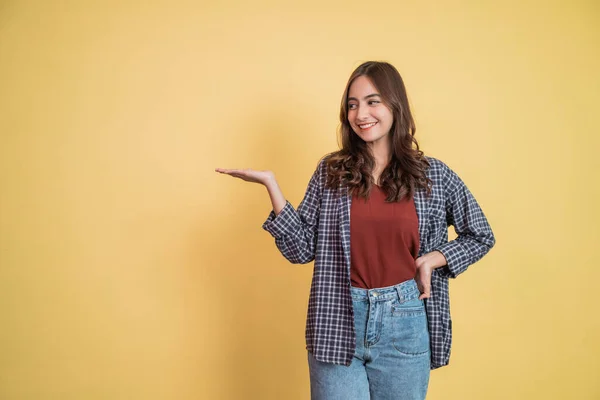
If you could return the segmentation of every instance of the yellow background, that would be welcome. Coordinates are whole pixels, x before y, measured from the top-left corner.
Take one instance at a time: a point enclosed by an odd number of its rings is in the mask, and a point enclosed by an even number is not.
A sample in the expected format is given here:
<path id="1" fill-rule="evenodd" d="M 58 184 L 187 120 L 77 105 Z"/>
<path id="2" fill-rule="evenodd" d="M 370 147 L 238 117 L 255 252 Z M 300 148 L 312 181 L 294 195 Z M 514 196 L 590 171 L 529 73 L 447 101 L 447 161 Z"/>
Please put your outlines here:
<path id="1" fill-rule="evenodd" d="M 487 214 L 498 240 L 495 249 L 451 284 L 455 338 L 450 366 L 433 372 L 428 399 L 600 399 L 600 338 L 597 253 L 599 213 L 600 4 L 596 1 L 452 1 L 444 2 L 374 1 L 230 1 L 209 3 L 174 1 L 0 1 L 0 399 L 308 399 L 309 391 L 304 340 L 304 324 L 312 267 L 289 265 L 261 226 L 271 207 L 264 188 L 214 173 L 214 167 L 249 167 L 274 170 L 287 198 L 297 206 L 320 156 L 337 148 L 336 133 L 340 96 L 350 72 L 364 60 L 387 60 L 397 67 L 405 79 L 418 127 L 417 136 L 425 153 L 445 160 L 466 182 Z"/>

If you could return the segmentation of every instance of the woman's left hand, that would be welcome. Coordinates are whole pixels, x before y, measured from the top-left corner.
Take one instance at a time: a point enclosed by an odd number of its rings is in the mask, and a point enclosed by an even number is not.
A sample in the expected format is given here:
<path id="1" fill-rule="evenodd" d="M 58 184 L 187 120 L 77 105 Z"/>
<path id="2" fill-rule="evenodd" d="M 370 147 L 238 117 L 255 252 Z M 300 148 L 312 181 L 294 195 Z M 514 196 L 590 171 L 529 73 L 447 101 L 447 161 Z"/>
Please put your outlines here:
<path id="1" fill-rule="evenodd" d="M 419 300 L 431 297 L 431 276 L 433 270 L 447 264 L 446 259 L 442 253 L 438 251 L 433 251 L 420 257 L 415 260 L 416 270 L 416 274 L 415 279 L 420 292 Z"/>

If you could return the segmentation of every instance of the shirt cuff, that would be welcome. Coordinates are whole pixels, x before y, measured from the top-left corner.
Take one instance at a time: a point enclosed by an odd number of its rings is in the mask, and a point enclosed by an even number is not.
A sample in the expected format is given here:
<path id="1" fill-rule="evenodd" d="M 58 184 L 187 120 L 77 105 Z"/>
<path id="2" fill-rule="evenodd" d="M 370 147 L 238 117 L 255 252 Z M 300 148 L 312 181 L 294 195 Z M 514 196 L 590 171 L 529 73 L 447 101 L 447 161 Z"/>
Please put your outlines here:
<path id="1" fill-rule="evenodd" d="M 434 251 L 438 251 L 443 254 L 447 261 L 447 265 L 437 268 L 436 271 L 438 274 L 446 278 L 456 278 L 458 274 L 456 272 L 456 264 L 460 257 L 460 252 L 461 250 L 457 248 L 456 243 L 451 242 L 447 242 L 433 249 Z"/>
<path id="2" fill-rule="evenodd" d="M 271 234 L 275 238 L 280 238 L 295 232 L 297 228 L 301 226 L 301 222 L 296 211 L 290 203 L 287 201 L 280 213 L 277 216 L 274 211 L 271 211 L 268 217 L 261 227 Z"/>

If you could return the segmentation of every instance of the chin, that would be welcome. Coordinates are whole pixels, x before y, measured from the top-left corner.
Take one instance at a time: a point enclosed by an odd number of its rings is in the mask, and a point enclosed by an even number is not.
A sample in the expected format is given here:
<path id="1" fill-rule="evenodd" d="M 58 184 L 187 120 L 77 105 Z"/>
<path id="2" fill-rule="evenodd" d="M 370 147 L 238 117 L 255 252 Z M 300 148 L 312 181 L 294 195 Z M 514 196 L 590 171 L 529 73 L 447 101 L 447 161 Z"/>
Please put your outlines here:
<path id="1" fill-rule="evenodd" d="M 380 135 L 375 133 L 373 134 L 368 134 L 360 136 L 365 142 L 370 143 L 380 140 L 383 138 L 383 135 Z"/>

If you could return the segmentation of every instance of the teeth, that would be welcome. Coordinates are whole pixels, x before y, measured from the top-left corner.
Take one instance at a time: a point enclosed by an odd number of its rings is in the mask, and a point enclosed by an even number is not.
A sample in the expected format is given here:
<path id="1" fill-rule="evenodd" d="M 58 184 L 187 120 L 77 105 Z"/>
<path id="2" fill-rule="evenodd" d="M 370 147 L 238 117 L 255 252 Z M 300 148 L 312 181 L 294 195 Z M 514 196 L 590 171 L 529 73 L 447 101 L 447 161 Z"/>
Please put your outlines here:
<path id="1" fill-rule="evenodd" d="M 371 127 L 375 125 L 377 123 L 371 123 L 367 124 L 361 125 L 358 126 L 362 129 L 366 129 Z"/>

